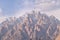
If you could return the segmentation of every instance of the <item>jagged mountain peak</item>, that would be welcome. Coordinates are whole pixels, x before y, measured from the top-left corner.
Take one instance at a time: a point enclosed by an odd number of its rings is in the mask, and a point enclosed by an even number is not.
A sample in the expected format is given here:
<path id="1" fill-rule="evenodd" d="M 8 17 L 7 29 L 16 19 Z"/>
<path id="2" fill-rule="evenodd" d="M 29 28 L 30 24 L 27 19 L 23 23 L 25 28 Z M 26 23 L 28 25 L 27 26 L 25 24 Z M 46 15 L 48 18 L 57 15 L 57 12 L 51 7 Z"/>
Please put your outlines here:
<path id="1" fill-rule="evenodd" d="M 53 16 L 50 16 L 50 17 L 45 14 L 41 14 L 39 10 L 38 12 L 33 11 L 31 12 L 26 14 L 18 18 L 13 17 L 7 18 L 9 19 L 1 23 L 0 28 L 0 39 L 3 40 L 54 40 L 58 37 L 56 36 L 60 37 L 57 35 L 59 35 L 60 31 L 60 21 Z"/>

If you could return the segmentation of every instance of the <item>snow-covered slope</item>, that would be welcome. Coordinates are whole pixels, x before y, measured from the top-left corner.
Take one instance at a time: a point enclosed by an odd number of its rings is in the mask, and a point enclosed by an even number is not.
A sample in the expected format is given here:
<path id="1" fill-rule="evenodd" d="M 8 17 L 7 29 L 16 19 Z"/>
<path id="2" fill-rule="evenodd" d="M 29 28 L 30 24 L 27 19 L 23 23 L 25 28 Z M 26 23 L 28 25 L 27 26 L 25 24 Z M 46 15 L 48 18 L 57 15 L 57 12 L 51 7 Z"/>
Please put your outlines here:
<path id="1" fill-rule="evenodd" d="M 6 20 L 6 17 L 0 17 L 0 23 L 1 23 Z"/>

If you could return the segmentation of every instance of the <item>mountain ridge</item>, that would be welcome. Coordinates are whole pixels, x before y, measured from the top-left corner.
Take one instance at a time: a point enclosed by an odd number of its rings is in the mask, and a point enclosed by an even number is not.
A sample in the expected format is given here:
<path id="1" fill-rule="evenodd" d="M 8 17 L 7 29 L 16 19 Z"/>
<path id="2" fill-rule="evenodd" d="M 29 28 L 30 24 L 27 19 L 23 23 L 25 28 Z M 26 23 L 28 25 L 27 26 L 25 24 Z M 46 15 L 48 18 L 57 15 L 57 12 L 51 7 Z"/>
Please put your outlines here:
<path id="1" fill-rule="evenodd" d="M 56 36 L 59 36 L 60 30 L 60 21 L 56 18 L 54 16 L 50 16 L 50 17 L 45 14 L 41 14 L 39 10 L 39 12 L 32 11 L 32 13 L 29 13 L 25 16 L 24 14 L 23 16 L 18 18 L 14 17 L 11 17 L 5 21 L 0 24 L 0 40 L 54 40 L 58 37 Z"/>

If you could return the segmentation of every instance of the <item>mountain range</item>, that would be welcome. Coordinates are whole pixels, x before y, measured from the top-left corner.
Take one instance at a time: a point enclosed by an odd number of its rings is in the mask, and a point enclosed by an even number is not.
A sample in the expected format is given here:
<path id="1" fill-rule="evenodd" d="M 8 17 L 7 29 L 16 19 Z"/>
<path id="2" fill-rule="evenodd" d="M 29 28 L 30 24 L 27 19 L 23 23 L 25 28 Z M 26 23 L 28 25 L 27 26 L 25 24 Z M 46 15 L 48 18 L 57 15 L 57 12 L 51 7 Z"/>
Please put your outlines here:
<path id="1" fill-rule="evenodd" d="M 53 15 L 49 16 L 45 14 L 40 13 L 40 11 L 37 12 L 33 11 L 31 13 L 27 13 L 24 15 L 18 18 L 14 17 L 5 18 L 7 19 L 1 23 L 0 26 L 0 40 L 60 40 L 60 20 L 59 20 L 55 17 Z"/>

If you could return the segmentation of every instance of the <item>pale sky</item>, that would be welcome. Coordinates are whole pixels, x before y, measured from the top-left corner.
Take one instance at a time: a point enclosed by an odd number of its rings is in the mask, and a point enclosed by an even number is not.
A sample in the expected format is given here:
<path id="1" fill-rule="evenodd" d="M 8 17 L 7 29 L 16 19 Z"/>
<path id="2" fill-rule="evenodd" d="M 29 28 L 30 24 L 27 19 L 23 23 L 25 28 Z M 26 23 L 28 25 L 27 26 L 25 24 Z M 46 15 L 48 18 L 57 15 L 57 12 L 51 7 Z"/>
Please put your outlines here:
<path id="1" fill-rule="evenodd" d="M 34 9 L 34 8 L 46 13 L 46 14 L 51 15 L 53 15 L 59 19 L 60 19 L 60 0 L 0 0 L 0 18 L 4 17 L 15 16 L 16 16 L 16 17 L 24 14 L 24 12 L 28 12 Z"/>

